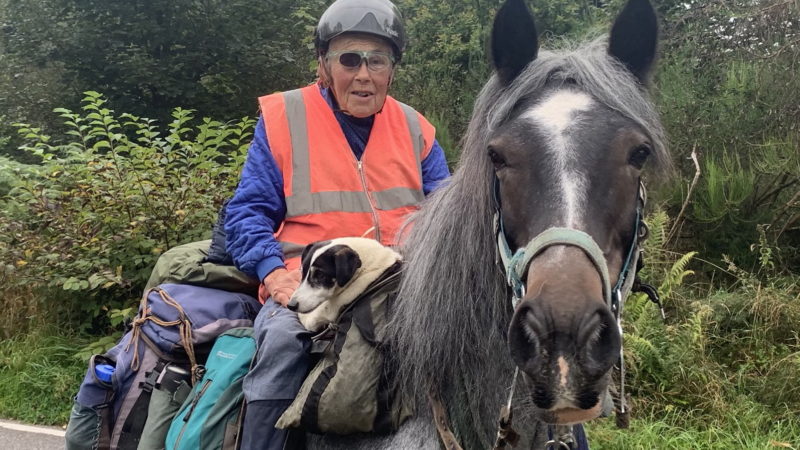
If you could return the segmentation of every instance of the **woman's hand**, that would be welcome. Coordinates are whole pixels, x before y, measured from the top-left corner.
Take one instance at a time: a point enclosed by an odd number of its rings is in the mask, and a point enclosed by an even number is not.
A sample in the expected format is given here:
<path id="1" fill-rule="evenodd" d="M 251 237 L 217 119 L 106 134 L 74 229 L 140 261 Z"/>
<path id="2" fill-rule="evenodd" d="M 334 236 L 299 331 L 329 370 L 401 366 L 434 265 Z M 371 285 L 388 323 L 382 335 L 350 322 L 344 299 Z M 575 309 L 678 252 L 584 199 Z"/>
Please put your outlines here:
<path id="1" fill-rule="evenodd" d="M 274 270 L 264 278 L 259 289 L 259 299 L 263 304 L 270 296 L 275 301 L 285 307 L 288 303 L 293 293 L 299 285 L 301 280 L 301 274 L 300 269 L 289 271 L 284 268 L 279 268 Z"/>

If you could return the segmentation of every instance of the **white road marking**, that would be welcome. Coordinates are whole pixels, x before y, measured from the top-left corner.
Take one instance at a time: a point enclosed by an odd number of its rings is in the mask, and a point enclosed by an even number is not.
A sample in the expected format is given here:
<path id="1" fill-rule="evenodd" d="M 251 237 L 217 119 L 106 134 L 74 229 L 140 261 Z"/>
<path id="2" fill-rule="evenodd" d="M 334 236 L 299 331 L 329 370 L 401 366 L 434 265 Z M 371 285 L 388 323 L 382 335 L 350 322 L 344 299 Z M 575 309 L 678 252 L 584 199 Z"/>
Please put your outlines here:
<path id="1" fill-rule="evenodd" d="M 65 431 L 49 428 L 26 425 L 10 422 L 0 421 L 0 427 L 12 430 L 26 432 L 49 435 L 54 436 L 61 437 L 65 437 Z"/>

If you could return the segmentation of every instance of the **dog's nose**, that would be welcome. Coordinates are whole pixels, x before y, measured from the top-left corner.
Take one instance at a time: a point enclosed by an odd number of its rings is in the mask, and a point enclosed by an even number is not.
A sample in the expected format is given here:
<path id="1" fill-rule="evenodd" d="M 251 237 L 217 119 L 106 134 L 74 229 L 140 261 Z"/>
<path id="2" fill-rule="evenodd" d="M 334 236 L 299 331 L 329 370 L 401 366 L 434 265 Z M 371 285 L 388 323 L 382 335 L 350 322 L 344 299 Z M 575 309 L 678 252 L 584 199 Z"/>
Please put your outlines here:
<path id="1" fill-rule="evenodd" d="M 299 304 L 296 299 L 293 299 L 293 297 L 287 305 L 287 308 L 292 311 L 296 311 L 295 312 L 298 310 Z"/>

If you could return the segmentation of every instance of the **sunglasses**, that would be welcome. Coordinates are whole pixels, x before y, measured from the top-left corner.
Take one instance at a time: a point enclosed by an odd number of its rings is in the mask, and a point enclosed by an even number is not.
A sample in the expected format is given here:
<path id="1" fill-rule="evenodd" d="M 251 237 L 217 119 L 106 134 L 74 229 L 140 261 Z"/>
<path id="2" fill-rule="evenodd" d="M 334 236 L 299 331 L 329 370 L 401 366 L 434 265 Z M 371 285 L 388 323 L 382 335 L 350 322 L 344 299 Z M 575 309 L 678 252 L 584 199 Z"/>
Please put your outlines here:
<path id="1" fill-rule="evenodd" d="M 338 57 L 338 62 L 344 67 L 350 69 L 358 69 L 365 61 L 369 70 L 375 72 L 383 71 L 391 67 L 395 60 L 394 56 L 380 51 L 361 51 L 349 50 L 347 51 L 336 51 L 330 52 L 325 56 L 329 60 Z"/>

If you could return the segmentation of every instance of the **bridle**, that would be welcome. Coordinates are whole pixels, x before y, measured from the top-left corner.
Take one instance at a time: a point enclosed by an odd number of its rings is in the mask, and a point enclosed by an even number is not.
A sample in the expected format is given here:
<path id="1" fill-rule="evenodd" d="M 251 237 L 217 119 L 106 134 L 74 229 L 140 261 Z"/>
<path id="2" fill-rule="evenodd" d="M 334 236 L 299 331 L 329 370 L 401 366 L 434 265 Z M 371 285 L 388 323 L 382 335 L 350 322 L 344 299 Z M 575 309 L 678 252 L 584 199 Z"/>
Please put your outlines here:
<path id="1" fill-rule="evenodd" d="M 661 315 L 664 319 L 664 311 L 655 288 L 640 281 L 636 275 L 643 266 L 642 252 L 639 243 L 647 237 L 648 228 L 642 217 L 647 200 L 645 186 L 639 179 L 637 189 L 634 229 L 624 262 L 616 282 L 612 289 L 604 255 L 599 246 L 589 234 L 579 230 L 560 227 L 553 227 L 537 235 L 524 247 L 512 253 L 505 234 L 499 192 L 499 180 L 494 175 L 493 186 L 494 208 L 494 229 L 497 245 L 496 263 L 503 272 L 511 293 L 511 306 L 514 311 L 525 294 L 524 278 L 526 269 L 534 257 L 549 247 L 556 245 L 569 245 L 578 247 L 586 253 L 601 277 L 605 302 L 614 316 L 621 336 L 623 332 L 621 320 L 625 300 L 631 292 L 644 292 L 661 310 Z M 511 384 L 509 396 L 499 415 L 496 439 L 492 450 L 497 450 L 517 446 L 520 436 L 512 427 L 513 415 L 512 404 L 519 371 L 516 366 Z M 455 437 L 449 428 L 444 405 L 435 390 L 429 395 L 435 424 L 445 448 L 462 450 Z M 618 371 L 619 388 L 612 398 L 619 428 L 627 428 L 629 412 L 625 396 L 625 371 L 623 346 L 621 341 L 618 363 L 614 368 Z M 545 444 L 545 450 L 575 450 L 577 442 L 571 425 L 547 425 L 548 440 Z"/>
<path id="2" fill-rule="evenodd" d="M 561 227 L 552 227 L 537 235 L 524 247 L 512 252 L 507 239 L 502 218 L 498 178 L 494 175 L 493 192 L 495 209 L 494 226 L 497 244 L 497 256 L 496 263 L 501 266 L 511 292 L 511 306 L 514 311 L 525 294 L 524 275 L 532 259 L 551 246 L 566 245 L 578 247 L 587 255 L 600 275 L 605 303 L 614 315 L 621 337 L 623 332 L 621 320 L 625 299 L 634 290 L 646 293 L 654 303 L 661 307 L 656 291 L 653 287 L 639 282 L 636 276 L 642 265 L 640 242 L 647 237 L 648 229 L 643 220 L 643 213 L 646 203 L 646 191 L 643 183 L 639 179 L 637 190 L 634 229 L 622 268 L 612 289 L 607 264 L 603 253 L 599 246 L 589 234 L 579 230 Z M 512 406 L 514 392 L 519 371 L 517 366 L 512 381 L 508 401 L 501 410 L 496 441 L 494 446 L 495 450 L 515 445 L 519 437 L 511 425 L 513 415 Z M 548 440 L 545 445 L 546 450 L 572 450 L 576 442 L 571 425 L 548 426 Z M 622 342 L 616 368 L 619 373 L 619 387 L 615 401 L 615 411 L 618 417 L 617 423 L 627 423 L 628 410 L 625 395 L 625 368 Z"/>

